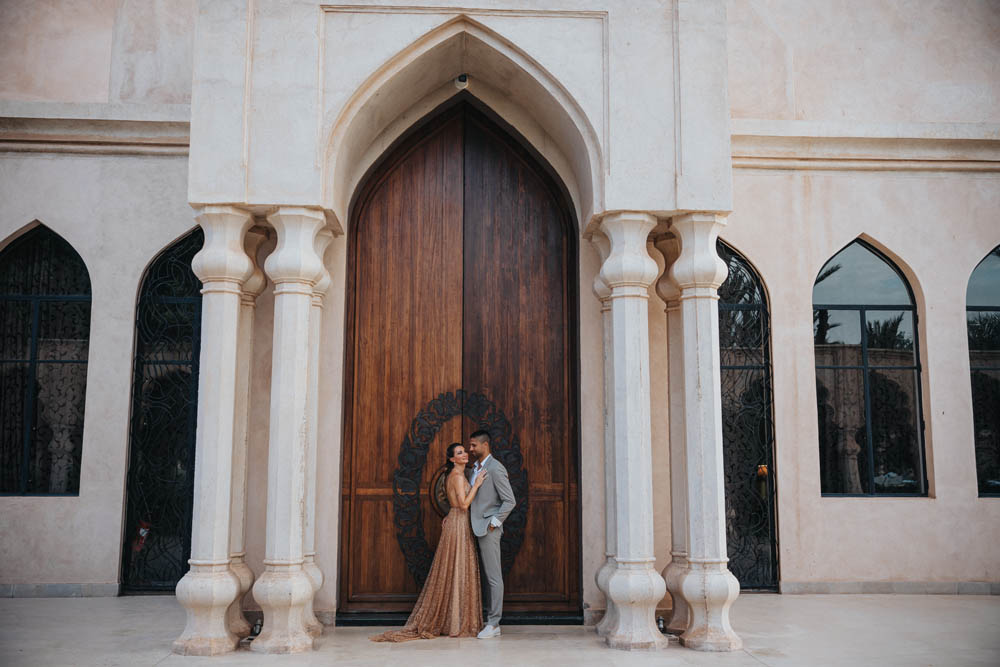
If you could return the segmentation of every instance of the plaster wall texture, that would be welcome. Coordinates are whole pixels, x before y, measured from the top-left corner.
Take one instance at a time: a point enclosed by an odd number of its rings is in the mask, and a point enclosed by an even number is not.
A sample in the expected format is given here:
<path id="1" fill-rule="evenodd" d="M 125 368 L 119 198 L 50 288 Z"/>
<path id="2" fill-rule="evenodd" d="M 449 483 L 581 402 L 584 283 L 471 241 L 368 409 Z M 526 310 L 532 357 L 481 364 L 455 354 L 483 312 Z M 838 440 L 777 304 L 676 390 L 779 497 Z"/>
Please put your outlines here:
<path id="1" fill-rule="evenodd" d="M 5 64 L 0 76 L 0 100 L 73 103 L 103 103 L 186 104 L 190 102 L 192 61 L 196 0 L 40 0 L 29 2 L 0 1 L 0 60 Z"/>
<path id="2" fill-rule="evenodd" d="M 4 244 L 37 220 L 65 238 L 81 256 L 89 269 L 93 295 L 80 490 L 79 497 L 0 497 L 0 583 L 116 584 L 119 579 L 130 396 L 135 301 L 143 271 L 158 252 L 195 225 L 184 197 L 185 165 L 184 157 L 56 156 L 5 154 L 0 156 L 0 243 Z"/>
<path id="3" fill-rule="evenodd" d="M 736 169 L 734 179 L 737 205 L 722 236 L 758 269 L 769 293 L 772 322 L 772 351 L 781 582 L 834 581 L 995 581 L 1000 575 L 1000 556 L 994 547 L 1000 540 L 1000 507 L 994 499 L 977 497 L 965 311 L 967 281 L 974 267 L 1000 240 L 996 211 L 1000 201 L 1000 178 L 995 174 L 929 173 Z M 823 264 L 848 243 L 861 236 L 896 262 L 910 283 L 917 305 L 926 454 L 930 492 L 928 498 L 821 498 L 812 327 L 812 285 Z"/>
<path id="4" fill-rule="evenodd" d="M 895 0 L 844 0 L 840 2 L 802 2 L 798 0 L 728 0 L 729 93 L 733 118 L 854 122 L 905 123 L 1000 122 L 1000 5 L 989 0 L 899 2 Z"/>

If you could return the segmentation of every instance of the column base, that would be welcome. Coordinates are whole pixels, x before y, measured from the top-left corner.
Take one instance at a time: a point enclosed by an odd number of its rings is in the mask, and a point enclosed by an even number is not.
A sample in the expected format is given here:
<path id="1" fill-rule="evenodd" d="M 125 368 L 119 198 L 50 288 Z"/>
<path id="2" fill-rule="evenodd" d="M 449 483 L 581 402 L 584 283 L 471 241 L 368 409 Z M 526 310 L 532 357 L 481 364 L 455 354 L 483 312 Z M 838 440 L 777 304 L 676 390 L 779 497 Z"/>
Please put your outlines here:
<path id="1" fill-rule="evenodd" d="M 729 617 L 729 610 L 739 593 L 739 583 L 726 566 L 726 561 L 715 562 L 690 563 L 681 580 L 681 590 L 690 607 L 690 621 L 686 630 L 680 637 L 681 645 L 694 650 L 719 652 L 740 650 L 743 645 L 742 639 L 732 629 Z"/>
<path id="2" fill-rule="evenodd" d="M 300 564 L 290 565 L 269 565 L 253 587 L 254 597 L 262 607 L 264 618 L 263 630 L 251 644 L 251 650 L 258 653 L 275 654 L 299 653 L 312 650 L 314 640 L 307 630 L 304 617 L 305 604 L 313 592 L 312 583 Z"/>
<path id="3" fill-rule="evenodd" d="M 303 570 L 309 579 L 312 586 L 312 593 L 306 602 L 304 609 L 304 619 L 307 631 L 312 637 L 317 638 L 322 635 L 324 625 L 315 615 L 313 607 L 315 595 L 322 585 L 324 579 L 321 569 L 315 564 L 315 555 L 305 555 L 303 565 Z"/>
<path id="4" fill-rule="evenodd" d="M 604 616 L 595 626 L 595 630 L 598 635 L 603 637 L 607 635 L 612 627 L 616 624 L 618 615 L 616 607 L 608 592 L 608 583 L 612 573 L 615 568 L 615 560 L 613 555 L 608 554 L 605 562 L 599 569 L 595 577 L 596 584 L 599 590 L 605 595 L 606 601 L 606 608 Z"/>
<path id="5" fill-rule="evenodd" d="M 193 565 L 176 586 L 176 596 L 179 603 L 185 608 L 187 616 L 186 626 L 180 637 L 173 642 L 172 652 L 180 655 L 209 656 L 224 654 L 235 650 L 240 639 L 227 627 L 226 610 L 238 595 L 240 583 L 236 576 L 230 571 L 228 562 L 222 564 L 206 565 Z"/>
<path id="6" fill-rule="evenodd" d="M 617 560 L 608 582 L 609 596 L 616 606 L 617 619 L 604 638 L 609 647 L 624 650 L 656 650 L 668 647 L 668 641 L 658 629 L 655 618 L 656 605 L 663 597 L 666 591 L 664 580 L 652 567 L 652 561 L 623 562 Z"/>
<path id="7" fill-rule="evenodd" d="M 254 581 L 254 574 L 246 564 L 242 555 L 232 557 L 230 564 L 230 569 L 239 581 L 240 587 L 236 598 L 227 609 L 227 624 L 231 632 L 241 639 L 250 635 L 252 629 L 251 625 L 243 615 L 242 606 L 243 598 L 251 588 Z"/>
<path id="8" fill-rule="evenodd" d="M 688 568 L 686 555 L 674 554 L 671 561 L 662 572 L 666 585 L 667 591 L 671 594 L 672 604 L 671 615 L 666 624 L 666 632 L 672 635 L 679 635 L 686 631 L 689 618 L 689 607 L 681 590 L 681 581 Z"/>

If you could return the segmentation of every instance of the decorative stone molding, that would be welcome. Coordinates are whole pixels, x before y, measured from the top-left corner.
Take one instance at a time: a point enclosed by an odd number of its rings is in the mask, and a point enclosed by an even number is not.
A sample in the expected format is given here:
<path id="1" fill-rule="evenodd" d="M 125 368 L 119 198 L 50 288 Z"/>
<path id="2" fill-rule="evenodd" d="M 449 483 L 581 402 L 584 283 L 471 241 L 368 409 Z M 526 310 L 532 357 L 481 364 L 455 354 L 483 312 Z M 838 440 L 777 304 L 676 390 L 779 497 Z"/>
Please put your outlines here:
<path id="1" fill-rule="evenodd" d="M 245 524 L 247 497 L 246 491 L 247 479 L 249 409 L 250 401 L 250 374 L 253 352 L 253 327 L 256 304 L 256 299 L 266 286 L 267 280 L 256 259 L 260 247 L 267 237 L 260 229 L 250 229 L 245 236 L 244 249 L 254 266 L 250 276 L 243 284 L 240 305 L 237 348 L 237 361 L 236 398 L 233 457 L 230 538 L 230 567 L 240 582 L 240 591 L 227 611 L 227 623 L 231 631 L 241 638 L 249 636 L 252 626 L 243 615 L 242 602 L 254 583 L 254 575 L 245 561 Z"/>
<path id="2" fill-rule="evenodd" d="M 112 119 L 83 117 L 89 109 L 78 109 L 79 117 L 10 117 L 8 113 L 53 113 L 48 105 L 36 103 L 9 104 L 0 102 L 0 150 L 7 152 L 86 154 L 109 155 L 150 155 L 187 156 L 189 140 L 189 124 L 186 120 L 144 119 Z M 81 105 L 68 105 L 75 108 Z"/>
<path id="3" fill-rule="evenodd" d="M 282 207 L 267 217 L 277 233 L 278 245 L 265 262 L 265 271 L 275 285 L 266 526 L 265 570 L 252 589 L 264 612 L 263 630 L 250 646 L 253 651 L 264 653 L 295 653 L 312 649 L 313 639 L 306 626 L 305 606 L 313 594 L 313 584 L 303 567 L 305 484 L 305 470 L 309 436 L 307 396 L 309 387 L 309 325 L 314 287 L 322 276 L 323 264 L 316 252 L 316 238 L 327 222 L 322 211 L 303 207 Z"/>
<path id="4" fill-rule="evenodd" d="M 665 582 L 653 567 L 655 561 L 653 539 L 648 311 L 648 289 L 657 276 L 658 267 L 647 251 L 647 238 L 657 221 L 653 215 L 640 212 L 622 212 L 604 216 L 599 228 L 610 241 L 610 250 L 602 265 L 600 278 L 610 289 L 610 338 L 605 344 L 612 357 L 610 365 L 612 380 L 611 400 L 615 487 L 615 562 L 607 582 L 608 594 L 618 614 L 607 629 L 606 642 L 610 647 L 624 649 L 662 648 L 668 644 L 655 623 L 655 609 L 665 592 Z"/>
<path id="5" fill-rule="evenodd" d="M 309 321 L 309 384 L 307 400 L 308 430 L 305 475 L 305 499 L 303 557 L 303 568 L 312 585 L 313 593 L 306 602 L 304 616 L 308 632 L 314 637 L 321 636 L 324 626 L 316 617 L 313 610 L 313 601 L 324 580 L 323 574 L 315 561 L 316 549 L 315 540 L 316 492 L 317 481 L 316 470 L 318 442 L 319 390 L 319 357 L 324 296 L 332 283 L 330 273 L 323 264 L 321 275 L 313 288 Z M 315 252 L 322 262 L 327 249 L 333 239 L 333 233 L 327 229 L 321 229 L 315 238 Z"/>
<path id="6" fill-rule="evenodd" d="M 679 635 L 686 630 L 689 617 L 689 608 L 681 590 L 681 580 L 687 569 L 687 496 L 685 452 L 684 367 L 680 301 L 681 289 L 670 277 L 670 268 L 680 254 L 680 244 L 678 239 L 671 235 L 663 235 L 654 243 L 663 256 L 667 269 L 658 281 L 656 287 L 658 294 L 666 304 L 668 355 L 670 487 L 671 499 L 671 560 L 662 573 L 672 600 L 672 613 L 665 626 L 670 634 Z"/>
<path id="7" fill-rule="evenodd" d="M 689 213 L 672 219 L 671 229 L 680 242 L 680 254 L 672 265 L 669 276 L 679 289 L 682 329 L 685 461 L 687 488 L 687 528 L 688 568 L 680 577 L 680 590 L 689 607 L 690 619 L 680 641 L 685 647 L 708 651 L 730 651 L 742 648 L 742 641 L 730 626 L 729 609 L 739 593 L 739 584 L 727 567 L 725 499 L 722 438 L 721 376 L 719 349 L 718 288 L 727 277 L 727 267 L 715 250 L 719 231 L 725 223 L 725 216 L 714 213 Z"/>
<path id="8" fill-rule="evenodd" d="M 253 265 L 244 250 L 244 237 L 253 219 L 248 212 L 229 206 L 204 206 L 196 217 L 205 234 L 205 247 L 193 258 L 192 269 L 203 283 L 202 326 L 195 464 L 194 503 L 190 569 L 177 585 L 176 597 L 187 612 L 186 628 L 173 645 L 173 652 L 186 655 L 214 655 L 234 650 L 239 640 L 226 623 L 227 610 L 240 592 L 240 581 L 230 568 L 230 517 L 236 398 L 238 333 L 242 284 L 252 275 Z"/>
<path id="9" fill-rule="evenodd" d="M 606 559 L 595 575 L 595 582 L 599 590 L 606 596 L 606 611 L 594 629 L 599 636 L 606 636 L 611 628 L 617 624 L 618 613 L 614 602 L 609 594 L 608 583 L 615 566 L 616 530 L 615 499 L 616 494 L 614 464 L 614 419 L 613 400 L 614 392 L 612 364 L 612 357 L 611 289 L 599 273 L 594 279 L 593 288 L 595 295 L 601 302 L 604 343 L 603 353 L 604 391 L 605 493 L 604 497 L 605 511 L 605 549 Z M 610 256 L 611 246 L 610 239 L 601 232 L 597 231 L 591 236 L 591 242 L 597 250 L 603 263 Z"/>

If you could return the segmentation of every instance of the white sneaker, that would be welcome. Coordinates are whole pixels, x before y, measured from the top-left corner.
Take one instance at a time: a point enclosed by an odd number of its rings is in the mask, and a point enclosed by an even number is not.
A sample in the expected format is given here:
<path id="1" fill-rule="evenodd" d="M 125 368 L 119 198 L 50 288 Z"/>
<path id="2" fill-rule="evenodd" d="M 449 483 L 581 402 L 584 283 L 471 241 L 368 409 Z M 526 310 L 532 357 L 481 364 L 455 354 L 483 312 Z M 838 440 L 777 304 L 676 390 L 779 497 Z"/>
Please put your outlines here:
<path id="1" fill-rule="evenodd" d="M 500 636 L 501 632 L 499 627 L 493 626 L 491 625 L 487 625 L 478 633 L 477 638 L 480 639 L 487 639 L 496 637 Z"/>

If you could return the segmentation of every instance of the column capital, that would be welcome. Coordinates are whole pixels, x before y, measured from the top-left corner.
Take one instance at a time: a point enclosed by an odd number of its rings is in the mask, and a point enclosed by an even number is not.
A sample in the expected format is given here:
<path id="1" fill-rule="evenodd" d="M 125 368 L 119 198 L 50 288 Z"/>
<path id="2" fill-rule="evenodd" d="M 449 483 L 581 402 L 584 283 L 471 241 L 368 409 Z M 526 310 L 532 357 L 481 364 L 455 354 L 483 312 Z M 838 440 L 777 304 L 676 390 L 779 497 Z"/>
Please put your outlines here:
<path id="1" fill-rule="evenodd" d="M 654 245 L 663 256 L 666 268 L 656 283 L 656 292 L 665 303 L 667 312 L 678 308 L 681 293 L 680 288 L 671 276 L 671 270 L 680 254 L 680 241 L 676 236 L 668 235 L 663 235 L 654 240 Z"/>
<path id="2" fill-rule="evenodd" d="M 267 284 L 267 278 L 257 262 L 257 255 L 262 244 L 267 239 L 267 235 L 258 228 L 247 230 L 245 236 L 244 249 L 252 264 L 252 272 L 243 284 L 243 296 L 245 302 L 253 304 L 258 296 L 262 293 Z"/>
<path id="3" fill-rule="evenodd" d="M 290 283 L 296 283 L 308 286 L 309 294 L 321 277 L 323 267 L 321 259 L 316 252 L 316 237 L 326 224 L 326 218 L 322 210 L 303 207 L 283 206 L 268 215 L 267 220 L 277 232 L 277 246 L 265 262 L 265 272 L 277 286 Z"/>
<path id="4" fill-rule="evenodd" d="M 244 249 L 244 237 L 252 222 L 252 216 L 248 211 L 231 206 L 210 205 L 201 207 L 196 214 L 195 218 L 204 231 L 205 241 L 203 248 L 196 254 L 192 261 L 193 272 L 206 286 L 210 283 L 234 283 L 241 286 L 251 275 L 253 270 L 253 264 Z"/>
<path id="5" fill-rule="evenodd" d="M 611 243 L 609 238 L 600 230 L 596 230 L 591 237 L 590 241 L 599 254 L 602 266 L 610 254 L 611 248 Z M 593 282 L 592 288 L 595 295 L 602 303 L 602 309 L 607 307 L 608 300 L 611 295 L 611 287 L 605 282 L 599 270 Z"/>
<path id="6" fill-rule="evenodd" d="M 658 221 L 653 214 L 642 212 L 618 212 L 602 217 L 599 228 L 610 241 L 610 253 L 601 266 L 600 278 L 612 289 L 612 298 L 621 293 L 627 292 L 632 296 L 645 296 L 648 288 L 656 278 L 658 271 L 656 263 L 649 255 L 646 246 L 649 233 L 655 226 Z"/>
<path id="7" fill-rule="evenodd" d="M 673 217 L 670 228 L 680 243 L 680 254 L 670 267 L 670 277 L 680 290 L 701 289 L 708 290 L 707 296 L 715 296 L 717 290 L 727 277 L 728 268 L 718 255 L 716 248 L 719 232 L 726 223 L 726 216 L 715 213 L 695 212 Z"/>
<path id="8" fill-rule="evenodd" d="M 323 228 L 317 234 L 314 243 L 314 250 L 321 263 L 321 274 L 313 288 L 314 305 L 322 305 L 322 299 L 330 288 L 331 282 L 331 276 L 323 261 L 326 251 L 334 237 L 333 232 L 327 228 Z"/>

